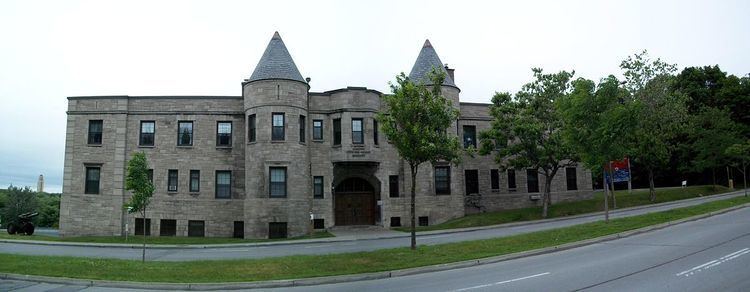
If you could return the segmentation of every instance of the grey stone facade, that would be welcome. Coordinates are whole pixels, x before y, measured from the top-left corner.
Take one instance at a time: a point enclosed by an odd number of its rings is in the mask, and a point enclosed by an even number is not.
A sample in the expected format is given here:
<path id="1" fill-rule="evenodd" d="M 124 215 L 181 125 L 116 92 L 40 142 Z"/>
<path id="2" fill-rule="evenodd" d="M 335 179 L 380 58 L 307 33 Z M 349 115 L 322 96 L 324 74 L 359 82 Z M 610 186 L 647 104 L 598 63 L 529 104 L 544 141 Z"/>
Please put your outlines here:
<path id="1" fill-rule="evenodd" d="M 124 188 L 125 169 L 133 152 L 142 151 L 147 154 L 156 190 L 147 214 L 151 234 L 188 236 L 190 221 L 203 222 L 203 235 L 213 237 L 243 236 L 250 238 L 265 238 L 285 227 L 285 236 L 298 236 L 309 232 L 313 226 L 310 217 L 325 228 L 337 225 L 337 218 L 360 219 L 381 226 L 409 225 L 409 170 L 381 132 L 375 141 L 374 115 L 382 108 L 380 92 L 360 87 L 351 87 L 323 92 L 310 92 L 279 35 L 275 34 L 251 78 L 242 83 L 242 96 L 97 96 L 69 97 L 63 189 L 60 219 L 61 236 L 116 235 L 134 234 L 135 217 L 122 209 L 130 195 Z M 499 188 L 492 189 L 491 170 L 498 169 L 491 156 L 465 157 L 460 165 L 450 167 L 450 194 L 436 194 L 433 165 L 421 165 L 417 181 L 417 216 L 430 225 L 479 211 L 465 203 L 466 184 L 465 171 L 478 170 L 478 191 L 483 208 L 490 211 L 540 205 L 527 190 L 525 170 L 516 170 L 516 189 L 510 189 L 506 170 L 498 170 Z M 452 132 L 462 138 L 464 126 L 476 126 L 476 134 L 489 127 L 488 104 L 461 103 L 452 70 L 448 70 L 451 82 L 443 87 L 445 96 L 450 98 L 461 113 Z M 590 171 L 579 167 L 575 169 L 575 190 L 568 190 L 565 169 L 559 172 L 552 184 L 554 202 L 590 198 L 592 184 Z M 411 75 L 424 73 L 424 66 L 440 61 L 431 45 L 427 41 Z M 272 196 L 270 170 L 279 167 L 286 170 L 284 196 Z M 182 121 L 192 121 L 192 144 L 185 146 L 178 144 L 178 123 Z M 141 121 L 153 121 L 155 126 L 153 146 L 140 145 Z M 218 198 L 217 171 L 230 171 L 231 183 L 229 196 Z M 231 144 L 217 147 L 217 122 L 231 122 Z M 272 136 L 272 114 L 283 114 L 283 138 L 274 140 Z M 352 119 L 361 119 L 363 143 L 353 143 Z M 177 170 L 176 190 L 168 190 L 168 170 Z M 191 190 L 191 171 L 199 171 L 199 189 Z M 97 131 L 91 121 L 102 121 L 100 140 L 89 143 Z M 314 177 L 322 177 L 322 197 L 315 195 Z M 334 120 L 340 120 L 340 143 L 334 144 Z M 315 121 L 322 122 L 322 138 L 313 138 Z M 98 181 L 87 179 L 87 167 L 98 169 Z M 391 197 L 391 178 L 398 182 L 398 196 Z M 162 226 L 162 220 L 175 220 L 174 229 Z M 251 116 L 255 121 L 255 130 L 250 129 Z M 304 128 L 301 129 L 300 117 L 304 117 Z M 540 190 L 543 185 L 543 177 L 539 176 Z"/>

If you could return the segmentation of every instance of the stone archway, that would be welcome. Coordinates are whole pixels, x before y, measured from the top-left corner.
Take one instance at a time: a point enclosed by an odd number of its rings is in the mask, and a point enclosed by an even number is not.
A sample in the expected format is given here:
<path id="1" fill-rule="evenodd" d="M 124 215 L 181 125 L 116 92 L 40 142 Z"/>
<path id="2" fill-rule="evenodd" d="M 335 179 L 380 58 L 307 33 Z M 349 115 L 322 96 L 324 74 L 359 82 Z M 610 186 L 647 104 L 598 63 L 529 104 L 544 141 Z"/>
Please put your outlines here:
<path id="1" fill-rule="evenodd" d="M 340 182 L 334 189 L 335 213 L 335 225 L 339 226 L 350 225 L 375 225 L 379 211 L 377 207 L 377 198 L 375 189 L 367 180 L 357 177 L 351 177 Z"/>

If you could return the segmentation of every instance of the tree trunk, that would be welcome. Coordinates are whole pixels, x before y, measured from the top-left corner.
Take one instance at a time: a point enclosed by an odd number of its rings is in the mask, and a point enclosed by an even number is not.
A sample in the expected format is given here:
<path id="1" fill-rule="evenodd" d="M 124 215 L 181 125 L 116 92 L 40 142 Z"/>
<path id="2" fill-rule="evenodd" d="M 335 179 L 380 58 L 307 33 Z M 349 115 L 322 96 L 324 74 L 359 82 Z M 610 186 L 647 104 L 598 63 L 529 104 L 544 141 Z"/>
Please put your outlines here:
<path id="1" fill-rule="evenodd" d="M 548 175 L 545 175 L 545 181 L 543 195 L 543 203 L 542 218 L 547 218 L 548 216 L 548 209 L 551 201 L 550 198 L 550 190 L 551 178 L 548 177 Z"/>
<path id="2" fill-rule="evenodd" d="M 410 206 L 411 228 L 411 243 L 410 248 L 414 251 L 416 248 L 416 236 L 415 203 L 415 199 L 416 179 L 418 168 L 419 167 L 414 165 L 410 164 L 411 172 L 411 191 Z"/>
<path id="3" fill-rule="evenodd" d="M 746 176 L 747 178 L 746 171 L 746 164 L 743 160 L 742 166 L 743 170 L 742 172 L 743 176 L 743 182 L 744 196 L 746 197 L 748 196 L 747 191 L 747 185 Z"/>
<path id="4" fill-rule="evenodd" d="M 142 226 L 143 232 L 143 236 L 142 255 L 142 262 L 145 263 L 145 259 L 146 241 L 146 226 L 147 222 L 146 217 L 146 209 L 144 206 L 142 213 L 142 218 L 143 222 Z"/>
<path id="5" fill-rule="evenodd" d="M 609 191 L 609 185 L 606 180 L 606 174 L 604 173 L 605 169 L 603 172 L 604 178 L 604 183 L 603 187 L 604 191 L 604 209 L 605 219 L 605 223 L 608 223 L 609 219 L 609 207 L 608 203 Z"/>
<path id="6" fill-rule="evenodd" d="M 616 197 L 614 185 L 614 172 L 612 167 L 611 166 L 611 161 L 610 163 L 610 169 L 609 167 L 610 175 L 610 179 L 611 193 L 613 205 L 613 210 L 617 208 L 616 199 Z"/>
<path id="7" fill-rule="evenodd" d="M 655 202 L 656 199 L 654 181 L 654 177 L 653 170 L 649 168 L 648 170 L 649 184 L 650 200 L 652 203 Z"/>
<path id="8" fill-rule="evenodd" d="M 715 168 L 712 168 L 712 190 L 716 191 L 716 179 Z"/>

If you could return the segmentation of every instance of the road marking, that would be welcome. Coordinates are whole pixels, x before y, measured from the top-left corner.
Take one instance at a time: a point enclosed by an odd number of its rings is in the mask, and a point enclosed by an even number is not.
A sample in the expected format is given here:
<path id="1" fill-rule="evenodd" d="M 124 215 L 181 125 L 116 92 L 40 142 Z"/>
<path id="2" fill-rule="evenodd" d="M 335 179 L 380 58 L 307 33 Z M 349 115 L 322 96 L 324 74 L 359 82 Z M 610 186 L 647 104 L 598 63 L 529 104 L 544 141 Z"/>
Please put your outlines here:
<path id="1" fill-rule="evenodd" d="M 508 280 L 493 283 L 475 286 L 460 289 L 454 290 L 451 291 L 453 292 L 457 292 L 470 290 L 489 287 L 508 283 L 523 280 L 541 276 L 550 274 L 550 272 L 544 272 L 546 273 L 542 273 L 534 275 L 519 278 Z"/>
<path id="2" fill-rule="evenodd" d="M 743 255 L 750 253 L 750 248 L 745 248 L 726 255 L 718 259 L 714 260 L 708 262 L 694 267 L 676 274 L 676 276 L 683 276 L 688 277 L 694 274 L 708 269 L 719 265 L 726 262 L 737 258 Z"/>

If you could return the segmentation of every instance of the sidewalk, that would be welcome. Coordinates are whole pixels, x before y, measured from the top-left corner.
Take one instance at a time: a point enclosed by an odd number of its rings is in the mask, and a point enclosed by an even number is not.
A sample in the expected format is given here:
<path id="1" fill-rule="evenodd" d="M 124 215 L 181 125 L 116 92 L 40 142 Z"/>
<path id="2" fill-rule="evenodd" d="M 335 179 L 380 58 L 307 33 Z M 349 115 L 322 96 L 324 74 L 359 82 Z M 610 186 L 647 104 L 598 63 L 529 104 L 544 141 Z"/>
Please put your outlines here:
<path id="1" fill-rule="evenodd" d="M 374 231 L 373 225 L 369 228 L 365 228 L 366 232 L 359 233 L 355 230 L 346 228 L 339 232 L 334 231 L 335 237 L 311 239 L 242 243 L 220 244 L 180 245 L 146 244 L 149 249 L 192 249 L 249 247 L 272 246 L 318 243 L 346 242 L 409 237 L 409 233 L 390 230 L 383 228 L 376 228 L 381 231 Z M 512 227 L 532 225 L 571 220 L 581 218 L 604 216 L 604 212 L 590 213 L 556 218 L 528 221 L 516 222 L 485 226 L 439 230 L 417 232 L 418 237 L 423 236 L 460 233 L 492 229 L 499 229 Z M 610 219 L 620 214 L 645 209 L 655 209 L 654 212 L 660 211 L 661 207 L 673 205 L 692 205 L 744 195 L 743 189 L 727 193 L 649 205 L 645 205 L 614 210 L 610 211 Z M 0 243 L 4 242 L 9 243 L 60 246 L 99 247 L 143 248 L 141 244 L 97 243 L 69 242 L 0 239 Z M 650 212 L 643 212 L 638 214 L 619 216 L 624 218 Z"/>

